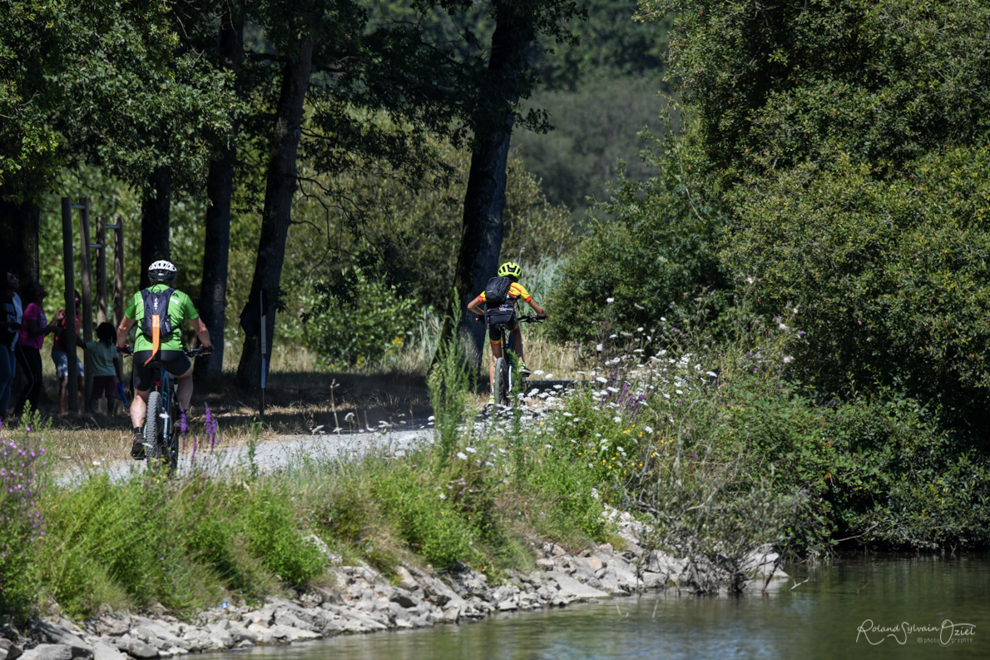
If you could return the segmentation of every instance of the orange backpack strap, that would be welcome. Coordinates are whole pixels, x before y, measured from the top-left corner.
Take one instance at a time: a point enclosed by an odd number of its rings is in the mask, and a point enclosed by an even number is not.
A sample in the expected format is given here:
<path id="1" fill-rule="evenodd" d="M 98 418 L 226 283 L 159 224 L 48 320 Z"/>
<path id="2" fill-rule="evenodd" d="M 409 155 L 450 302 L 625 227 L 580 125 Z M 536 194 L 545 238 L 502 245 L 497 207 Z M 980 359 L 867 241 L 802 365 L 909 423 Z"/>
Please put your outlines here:
<path id="1" fill-rule="evenodd" d="M 152 350 L 151 354 L 144 364 L 147 365 L 155 356 L 159 352 L 160 344 L 160 328 L 161 330 L 160 316 L 156 314 L 157 315 L 152 315 Z"/>

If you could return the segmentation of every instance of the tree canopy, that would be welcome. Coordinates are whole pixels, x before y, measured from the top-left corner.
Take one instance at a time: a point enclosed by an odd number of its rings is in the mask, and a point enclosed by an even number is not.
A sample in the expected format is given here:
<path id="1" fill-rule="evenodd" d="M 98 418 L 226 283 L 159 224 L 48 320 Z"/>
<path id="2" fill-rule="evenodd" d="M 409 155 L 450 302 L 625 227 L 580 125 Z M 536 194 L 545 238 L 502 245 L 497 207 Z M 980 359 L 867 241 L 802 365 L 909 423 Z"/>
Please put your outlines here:
<path id="1" fill-rule="evenodd" d="M 164 3 L 122 3 L 99 0 L 82 3 L 66 3 L 49 0 L 3 0 L 0 4 L 0 116 L 0 184 L 4 196 L 34 198 L 51 182 L 61 166 L 87 159 L 123 176 L 137 181 L 157 165 L 168 162 L 182 171 L 204 169 L 208 153 L 205 134 L 223 134 L 230 126 L 225 108 L 231 104 L 230 79 L 191 52 L 177 53 L 178 35 L 172 28 L 169 6 Z"/>

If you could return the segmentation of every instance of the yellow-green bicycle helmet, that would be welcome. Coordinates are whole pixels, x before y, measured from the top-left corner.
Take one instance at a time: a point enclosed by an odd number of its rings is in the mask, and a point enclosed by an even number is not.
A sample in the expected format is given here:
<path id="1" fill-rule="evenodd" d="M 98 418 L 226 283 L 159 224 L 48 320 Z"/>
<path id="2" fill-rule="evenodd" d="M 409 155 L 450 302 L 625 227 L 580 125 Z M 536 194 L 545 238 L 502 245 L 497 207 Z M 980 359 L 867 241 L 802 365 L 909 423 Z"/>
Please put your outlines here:
<path id="1" fill-rule="evenodd" d="M 503 277 L 513 277 L 518 280 L 521 275 L 521 267 L 514 262 L 510 262 L 503 263 L 498 270 L 498 276 Z"/>

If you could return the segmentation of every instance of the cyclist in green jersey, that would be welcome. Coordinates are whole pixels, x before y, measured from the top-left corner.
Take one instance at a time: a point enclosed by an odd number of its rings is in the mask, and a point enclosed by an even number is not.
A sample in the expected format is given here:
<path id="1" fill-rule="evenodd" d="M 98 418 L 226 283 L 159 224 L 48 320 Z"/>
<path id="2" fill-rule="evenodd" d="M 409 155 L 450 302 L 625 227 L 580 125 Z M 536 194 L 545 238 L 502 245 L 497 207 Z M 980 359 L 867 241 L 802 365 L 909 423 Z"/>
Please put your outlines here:
<path id="1" fill-rule="evenodd" d="M 140 325 L 136 336 L 133 359 L 135 396 L 129 408 L 134 432 L 131 454 L 136 459 L 143 458 L 144 451 L 142 426 L 145 420 L 148 397 L 154 385 L 154 372 L 150 364 L 152 358 L 157 358 L 168 372 L 177 379 L 177 396 L 182 412 L 188 409 L 193 391 L 192 369 L 189 358 L 184 354 L 180 328 L 182 322 L 189 321 L 203 346 L 208 349 L 212 346 L 210 335 L 189 296 L 173 288 L 166 307 L 172 331 L 163 336 L 148 336 L 140 329 L 145 315 L 144 300 L 150 294 L 161 294 L 169 290 L 178 270 L 170 261 L 162 260 L 153 263 L 148 270 L 151 286 L 135 294 L 126 307 L 123 320 L 117 330 L 117 347 L 122 350 L 126 348 L 126 338 L 129 331 L 136 323 Z"/>

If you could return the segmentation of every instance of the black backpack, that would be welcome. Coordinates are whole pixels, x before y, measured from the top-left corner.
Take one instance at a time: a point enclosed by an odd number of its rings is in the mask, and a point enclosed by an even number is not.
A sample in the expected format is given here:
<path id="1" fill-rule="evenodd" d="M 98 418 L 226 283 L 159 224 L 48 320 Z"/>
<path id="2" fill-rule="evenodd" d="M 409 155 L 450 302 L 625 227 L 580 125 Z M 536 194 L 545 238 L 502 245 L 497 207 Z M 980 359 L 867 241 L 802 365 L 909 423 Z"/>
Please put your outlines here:
<path id="1" fill-rule="evenodd" d="M 507 277 L 494 277 L 489 280 L 485 290 L 485 302 L 488 309 L 492 309 L 506 303 L 510 299 L 508 294 L 512 281 Z"/>
<path id="2" fill-rule="evenodd" d="M 170 299 L 175 289 L 169 288 L 161 292 L 154 292 L 149 289 L 145 289 L 141 291 L 144 309 L 144 313 L 140 327 L 141 331 L 150 341 L 153 337 L 154 317 L 158 316 L 159 332 L 159 338 L 163 340 L 172 333 L 171 321 L 168 311 Z"/>

